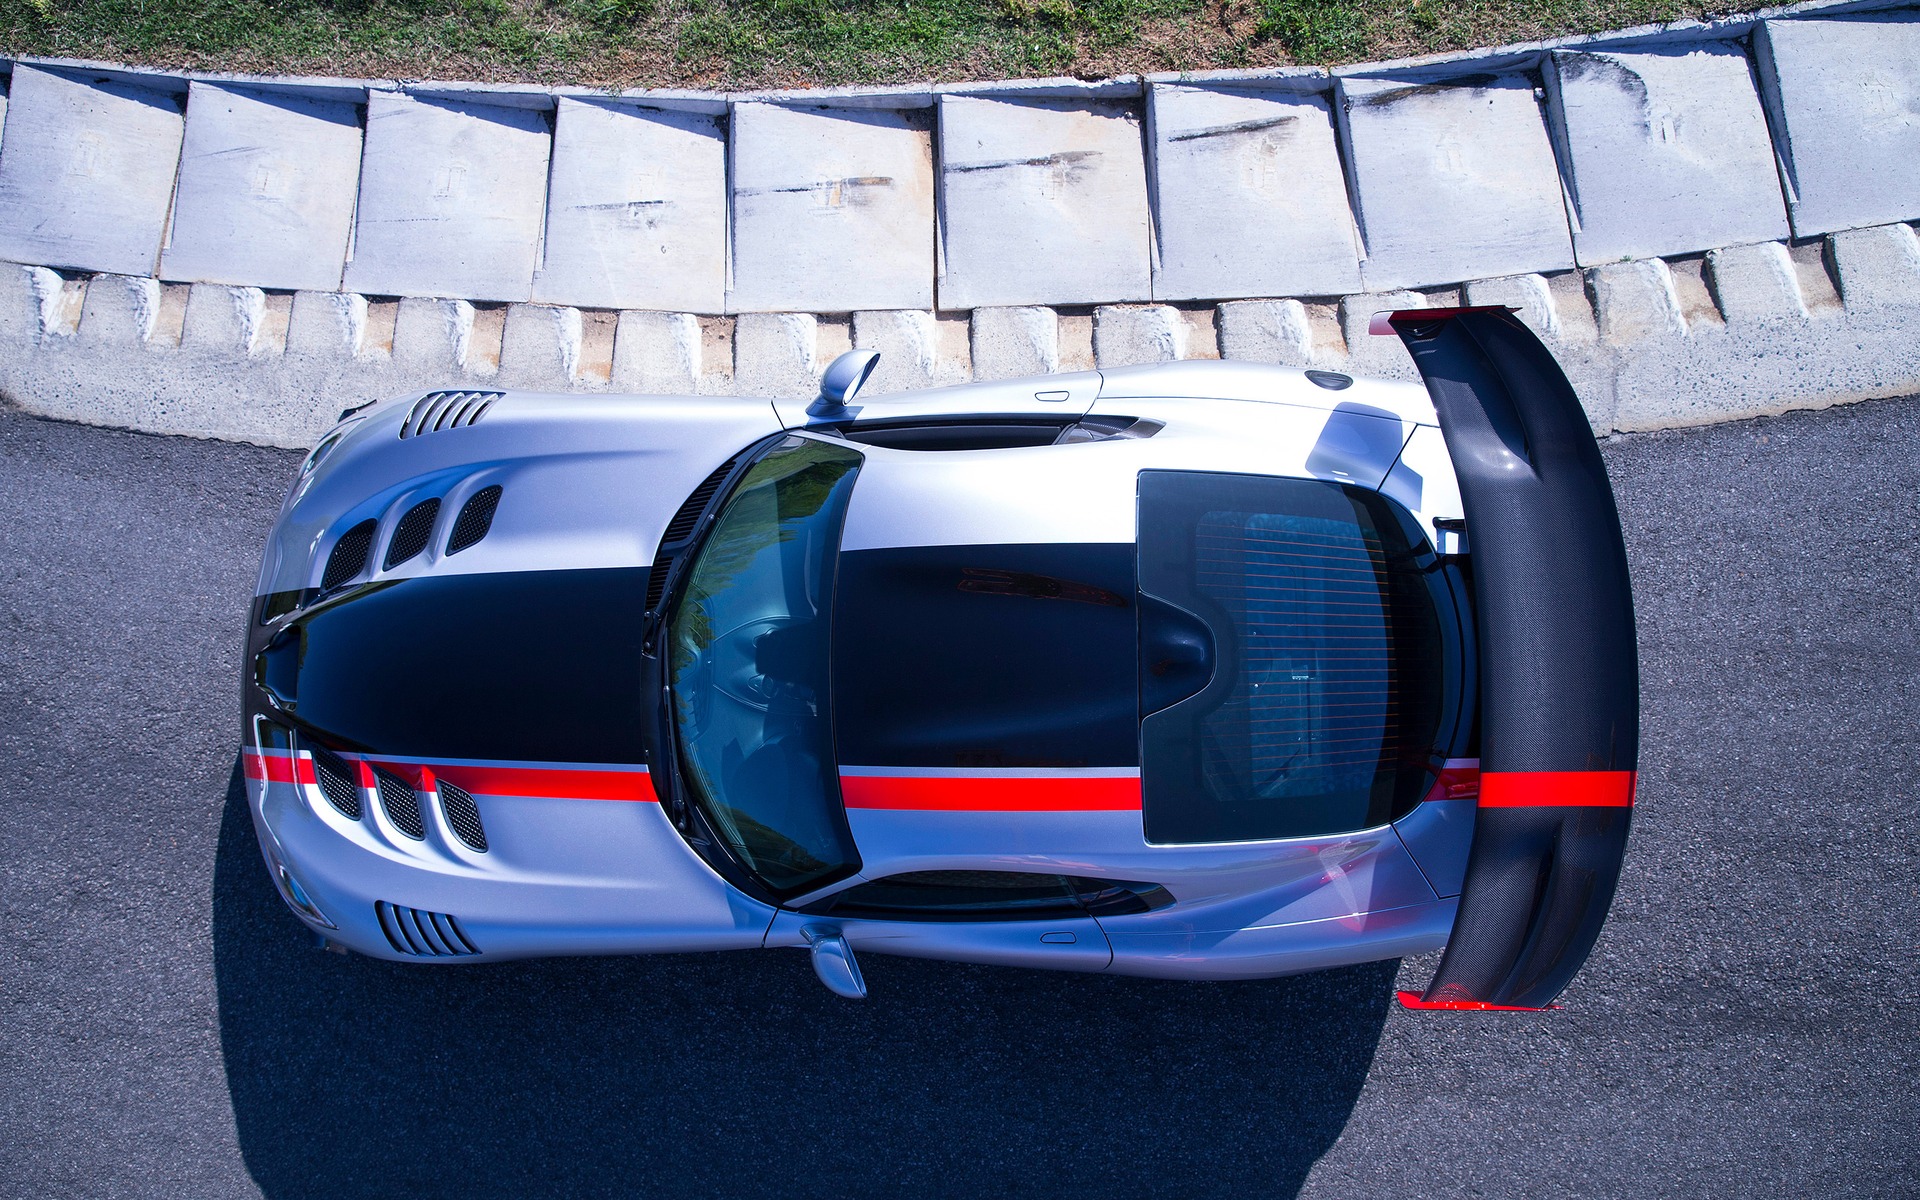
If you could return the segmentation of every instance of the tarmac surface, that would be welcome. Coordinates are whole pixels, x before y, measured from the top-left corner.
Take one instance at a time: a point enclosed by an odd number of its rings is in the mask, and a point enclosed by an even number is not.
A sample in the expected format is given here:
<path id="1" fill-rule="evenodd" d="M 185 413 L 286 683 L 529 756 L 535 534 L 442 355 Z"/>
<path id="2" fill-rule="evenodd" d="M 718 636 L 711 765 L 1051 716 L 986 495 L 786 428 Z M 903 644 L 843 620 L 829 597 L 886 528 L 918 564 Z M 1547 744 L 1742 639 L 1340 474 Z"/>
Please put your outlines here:
<path id="1" fill-rule="evenodd" d="M 1254 983 L 1206 985 L 1026 972 L 866 956 L 867 1002 L 831 997 L 796 952 L 567 961 L 435 969 L 317 953 L 274 894 L 258 857 L 234 767 L 242 619 L 264 535 L 300 457 L 292 452 L 55 424 L 0 410 L 0 1195 L 308 1198 L 576 1196 L 1499 1196 L 1914 1195 L 1920 1192 L 1920 1013 L 1914 912 L 1920 897 L 1920 608 L 1918 399 L 1606 442 L 1636 580 L 1644 696 L 1640 800 L 1627 870 L 1606 932 L 1558 1011 L 1540 1015 L 1405 1013 L 1390 991 L 1425 981 L 1432 959 Z"/>

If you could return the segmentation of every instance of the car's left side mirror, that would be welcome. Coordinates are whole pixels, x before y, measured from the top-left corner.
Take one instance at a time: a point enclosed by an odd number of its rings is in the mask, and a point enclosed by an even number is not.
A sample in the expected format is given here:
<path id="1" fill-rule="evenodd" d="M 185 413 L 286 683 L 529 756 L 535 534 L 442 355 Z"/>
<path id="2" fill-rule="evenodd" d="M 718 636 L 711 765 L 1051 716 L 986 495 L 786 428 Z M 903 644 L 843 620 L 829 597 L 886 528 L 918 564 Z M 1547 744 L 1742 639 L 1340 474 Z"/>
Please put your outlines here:
<path id="1" fill-rule="evenodd" d="M 862 999 L 867 995 L 863 978 L 850 946 L 838 930 L 820 926 L 808 926 L 801 931 L 809 944 L 812 964 L 818 978 L 835 994 L 850 999 Z"/>

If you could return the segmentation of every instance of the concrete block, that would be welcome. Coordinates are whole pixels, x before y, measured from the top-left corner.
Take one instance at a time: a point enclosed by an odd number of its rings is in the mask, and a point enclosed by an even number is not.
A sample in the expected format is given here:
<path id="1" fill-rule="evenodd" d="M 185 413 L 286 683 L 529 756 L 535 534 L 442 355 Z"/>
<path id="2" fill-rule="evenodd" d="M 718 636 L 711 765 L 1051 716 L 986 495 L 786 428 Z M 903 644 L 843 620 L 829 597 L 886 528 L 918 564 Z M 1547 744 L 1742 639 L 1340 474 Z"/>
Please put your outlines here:
<path id="1" fill-rule="evenodd" d="M 1687 325 L 1669 266 L 1659 259 L 1604 265 L 1587 272 L 1594 299 L 1600 340 L 1621 347 L 1650 338 L 1686 336 Z"/>
<path id="2" fill-rule="evenodd" d="M 93 346 L 118 349 L 144 347 L 152 335 L 161 300 L 161 288 L 158 281 L 148 277 L 100 275 L 90 280 L 85 292 L 78 334 L 81 341 Z"/>
<path id="3" fill-rule="evenodd" d="M 565 388 L 572 382 L 579 364 L 582 338 L 582 317 L 577 308 L 526 304 L 516 304 L 508 307 L 499 361 L 501 382 L 510 386 Z"/>
<path id="4" fill-rule="evenodd" d="M 27 274 L 38 312 L 37 333 L 43 344 L 49 339 L 73 336 L 77 331 L 83 307 L 87 281 L 85 277 L 69 278 L 49 268 L 30 267 Z"/>
<path id="5" fill-rule="evenodd" d="M 818 325 L 814 315 L 801 313 L 748 314 L 738 316 L 734 333 L 734 392 L 743 395 L 805 399 L 818 395 L 820 366 L 817 360 Z"/>
<path id="6" fill-rule="evenodd" d="M 1115 367 L 1175 361 L 1186 356 L 1187 326 L 1181 312 L 1168 306 L 1149 305 L 1145 306 L 1103 306 L 1095 309 L 1093 334 L 1095 359 L 1097 367 Z"/>
<path id="7" fill-rule="evenodd" d="M 1575 264 L 1556 162 L 1531 80 L 1519 75 L 1492 75 L 1458 83 L 1346 78 L 1340 84 L 1365 253 L 1361 274 L 1369 289 L 1386 290 L 1453 283 L 1469 279 L 1567 269 Z"/>
<path id="8" fill-rule="evenodd" d="M 974 380 L 982 382 L 1030 375 L 1049 374 L 1060 370 L 1061 358 L 1058 317 L 1051 309 L 1043 307 L 976 308 L 971 315 L 969 341 Z"/>
<path id="9" fill-rule="evenodd" d="M 1222 303 L 1217 311 L 1222 358 L 1305 368 L 1314 364 L 1314 351 L 1312 331 L 1306 307 L 1298 300 L 1247 300 Z"/>
<path id="10" fill-rule="evenodd" d="M 287 347 L 289 353 L 338 357 L 357 355 L 361 349 L 367 322 L 367 300 L 359 294 L 323 291 L 302 291 L 295 293 L 289 325 Z"/>
<path id="11" fill-rule="evenodd" d="M 474 310 L 472 304 L 458 300 L 441 300 L 409 297 L 401 300 L 394 322 L 391 357 L 395 366 L 423 376 L 453 372 L 464 368 L 473 330 Z"/>
<path id="12" fill-rule="evenodd" d="M 1152 292 L 1156 300 L 1345 294 L 1361 288 L 1358 243 L 1336 145 L 1331 108 L 1326 96 L 1286 91 L 1256 92 L 1157 84 L 1150 88 L 1159 257 Z"/>
<path id="13" fill-rule="evenodd" d="M 1576 219 L 1573 230 L 1577 260 L 1583 265 L 1694 252 L 1725 245 L 1784 238 L 1788 232 L 1787 216 L 1767 124 L 1744 51 L 1729 43 L 1706 43 L 1670 53 L 1555 52 L 1548 77 L 1560 129 Z"/>
<path id="14" fill-rule="evenodd" d="M 925 111 L 829 109 L 743 102 L 733 107 L 730 147 L 733 167 L 733 280 L 728 302 L 730 311 L 759 312 L 929 308 L 933 306 L 934 200 L 931 135 Z"/>
<path id="15" fill-rule="evenodd" d="M 233 354 L 251 354 L 255 352 L 264 325 L 266 298 L 262 289 L 211 284 L 194 284 L 189 294 L 182 333 L 182 346 Z"/>
<path id="16" fill-rule="evenodd" d="M 1521 275 L 1488 280 L 1472 281 L 1465 285 L 1465 303 L 1471 306 L 1502 305 L 1517 309 L 1521 321 L 1545 340 L 1559 340 L 1562 333 L 1558 316 L 1547 280 L 1541 275 Z"/>
<path id="17" fill-rule="evenodd" d="M 345 273 L 344 290 L 373 295 L 457 297 L 470 300 L 517 301 L 528 297 L 541 238 L 550 144 L 547 114 L 535 110 L 456 100 L 425 100 L 394 92 L 370 93 L 353 257 Z"/>
<path id="18" fill-rule="evenodd" d="M 33 274 L 36 268 L 0 263 L 0 336 L 8 345 L 26 346 L 39 340 L 41 328 L 41 303 Z"/>
<path id="19" fill-rule="evenodd" d="M 863 394 L 882 394 L 932 386 L 960 380 L 938 378 L 938 331 L 934 314 L 923 310 L 892 310 L 888 311 L 861 311 L 853 314 L 853 347 L 878 351 L 881 356 L 879 364 L 863 389 Z"/>
<path id="20" fill-rule="evenodd" d="M 1707 279 L 1717 307 L 1728 323 L 1807 318 L 1807 314 L 1787 247 L 1781 243 L 1771 242 L 1715 250 L 1706 256 Z"/>
<path id="21" fill-rule="evenodd" d="M 1430 307 L 1429 299 L 1421 293 L 1401 290 L 1344 297 L 1340 303 L 1339 318 L 1349 358 L 1343 369 L 1355 375 L 1416 381 L 1419 377 L 1400 338 L 1390 335 L 1374 335 L 1369 332 L 1373 316 L 1380 312 Z"/>
<path id="22" fill-rule="evenodd" d="M 1920 17 L 1910 12 L 1829 19 L 1784 19 L 1764 21 L 1754 43 L 1761 77 L 1782 133 L 1793 229 L 1800 237 L 1920 218 Z"/>
<path id="23" fill-rule="evenodd" d="M 1920 304 L 1920 243 L 1912 227 L 1904 224 L 1893 224 L 1875 228 L 1837 233 L 1831 237 L 1829 247 L 1844 304 L 1849 310 Z"/>
<path id="24" fill-rule="evenodd" d="M 538 301 L 591 308 L 660 310 L 717 313 L 724 308 L 726 277 L 726 145 L 719 117 L 562 96 L 558 101 L 543 265 L 533 284 L 533 296 Z"/>
<path id="25" fill-rule="evenodd" d="M 335 290 L 339 286 L 348 246 L 359 179 L 361 135 L 357 105 L 196 81 L 191 84 L 180 176 L 169 242 L 161 257 L 161 273 L 169 279 L 286 289 Z"/>
<path id="26" fill-rule="evenodd" d="M 688 313 L 625 311 L 619 314 L 616 330 L 611 385 L 619 390 L 653 394 L 692 395 L 698 391 L 702 368 L 702 330 L 698 317 Z"/>
<path id="27" fill-rule="evenodd" d="M 25 263 L 128 275 L 152 275 L 160 251 L 180 153 L 183 121 L 179 95 L 19 64 L 13 72 L 4 146 L 0 148 L 0 258 Z"/>
<path id="28" fill-rule="evenodd" d="M 949 95 L 941 97 L 943 271 L 940 282 L 941 309 L 1044 304 L 1089 304 L 1149 300 L 1152 295 L 1149 206 L 1139 117 L 1130 103 L 1088 101 L 1016 101 Z"/>

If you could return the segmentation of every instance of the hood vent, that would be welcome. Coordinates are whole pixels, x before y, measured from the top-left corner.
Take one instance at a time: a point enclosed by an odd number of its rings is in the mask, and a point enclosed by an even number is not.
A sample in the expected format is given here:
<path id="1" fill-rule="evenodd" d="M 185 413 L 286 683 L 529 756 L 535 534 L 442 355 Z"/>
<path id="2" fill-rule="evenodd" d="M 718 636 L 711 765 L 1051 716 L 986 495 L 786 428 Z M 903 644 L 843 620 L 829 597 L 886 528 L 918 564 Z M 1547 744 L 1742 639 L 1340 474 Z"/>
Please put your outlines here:
<path id="1" fill-rule="evenodd" d="M 731 472 L 740 457 L 736 456 L 722 463 L 696 488 L 670 520 L 656 554 L 649 577 L 646 604 L 647 612 L 655 611 L 661 601 L 674 556 L 667 548 L 684 541 L 693 533 L 712 499 Z"/>
<path id="2" fill-rule="evenodd" d="M 361 799 L 354 772 L 347 762 L 322 746 L 311 744 L 306 747 L 311 752 L 317 784 L 330 803 L 343 815 L 355 821 L 361 820 Z"/>
<path id="3" fill-rule="evenodd" d="M 321 581 L 321 591 L 331 591 L 358 576 L 365 570 L 377 527 L 376 520 L 368 519 L 357 524 L 344 533 L 335 544 L 329 556 Z"/>
<path id="4" fill-rule="evenodd" d="M 504 393 L 495 391 L 440 391 L 427 394 L 416 401 L 409 411 L 399 431 L 399 437 L 403 438 L 476 424 Z"/>
<path id="5" fill-rule="evenodd" d="M 480 953 L 450 915 L 400 906 L 378 900 L 374 906 L 381 928 L 393 951 L 411 957 L 434 957 L 467 956 Z"/>
<path id="6" fill-rule="evenodd" d="M 458 553 L 481 541 L 488 533 L 503 491 L 501 486 L 493 485 L 476 492 L 462 507 L 455 521 L 446 549 L 448 555 Z"/>
<path id="7" fill-rule="evenodd" d="M 374 772 L 377 792 L 382 806 L 391 822 L 406 836 L 418 840 L 424 840 L 425 828 L 417 795 L 410 784 L 384 769 L 376 768 Z"/>
<path id="8" fill-rule="evenodd" d="M 384 559 L 384 569 L 389 570 L 423 552 L 428 545 L 441 503 L 437 497 L 415 505 L 402 516 L 395 529 Z"/>
<path id="9" fill-rule="evenodd" d="M 729 459 L 718 467 L 696 488 L 669 522 L 662 540 L 663 546 L 683 540 L 691 534 L 710 501 L 734 466 L 736 459 Z"/>

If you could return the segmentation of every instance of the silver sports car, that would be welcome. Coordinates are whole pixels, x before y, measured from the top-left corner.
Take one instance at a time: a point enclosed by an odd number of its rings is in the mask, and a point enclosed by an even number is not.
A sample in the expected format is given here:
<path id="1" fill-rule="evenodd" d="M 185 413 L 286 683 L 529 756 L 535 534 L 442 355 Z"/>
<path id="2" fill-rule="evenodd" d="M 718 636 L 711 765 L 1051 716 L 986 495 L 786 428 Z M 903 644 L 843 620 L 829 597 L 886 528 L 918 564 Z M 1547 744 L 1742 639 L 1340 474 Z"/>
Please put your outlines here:
<path id="1" fill-rule="evenodd" d="M 870 351 L 836 360 L 811 401 L 436 391 L 349 411 L 309 455 L 270 535 L 250 620 L 243 693 L 243 760 L 256 830 L 270 873 L 291 909 L 328 943 L 379 958 L 438 962 L 769 947 L 804 947 L 829 988 L 863 996 L 857 952 L 1196 980 L 1267 977 L 1449 948 L 1419 1006 L 1533 1009 L 1551 1004 L 1586 957 L 1609 907 L 1624 851 L 1637 753 L 1637 675 L 1625 556 L 1606 474 L 1580 405 L 1546 350 L 1506 309 L 1383 313 L 1375 329 L 1403 338 L 1427 386 L 1241 363 L 1183 362 L 862 398 Z"/>

